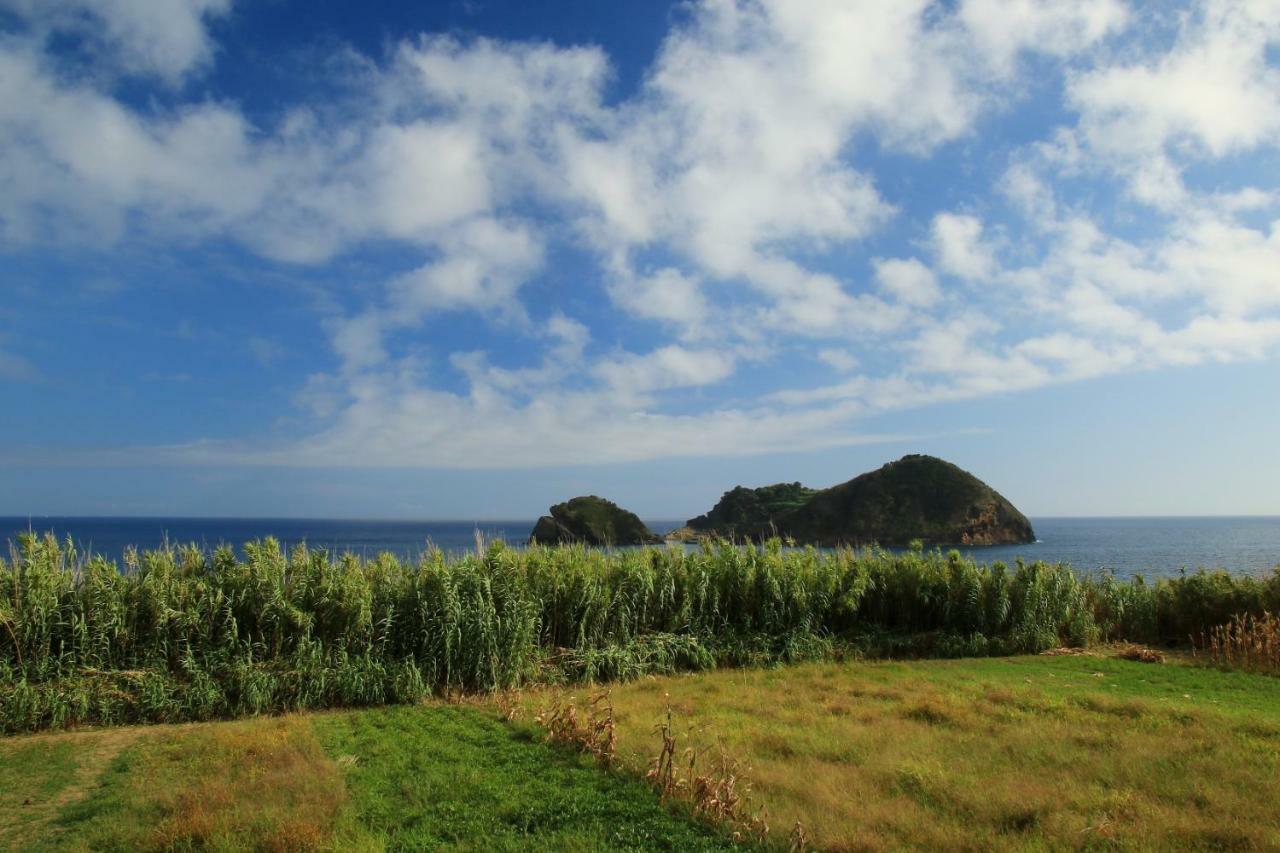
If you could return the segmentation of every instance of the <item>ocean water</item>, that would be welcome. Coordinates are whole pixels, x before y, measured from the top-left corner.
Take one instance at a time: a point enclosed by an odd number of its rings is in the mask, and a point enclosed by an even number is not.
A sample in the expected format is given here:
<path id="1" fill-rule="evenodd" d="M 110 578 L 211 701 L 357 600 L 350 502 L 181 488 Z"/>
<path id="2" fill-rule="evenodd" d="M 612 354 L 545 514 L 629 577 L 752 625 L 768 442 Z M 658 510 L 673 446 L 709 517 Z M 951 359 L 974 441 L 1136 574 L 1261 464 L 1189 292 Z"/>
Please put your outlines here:
<path id="1" fill-rule="evenodd" d="M 60 538 L 71 537 L 80 547 L 119 561 L 126 547 L 153 548 L 165 542 L 194 543 L 211 548 L 221 544 L 240 545 L 256 538 L 274 536 L 288 546 L 305 541 L 308 545 L 370 556 L 386 551 L 412 560 L 430 544 L 452 553 L 474 548 L 477 532 L 487 540 L 500 539 L 517 546 L 526 542 L 534 520 L 482 521 L 404 521 L 303 519 L 0 517 L 0 543 L 14 540 L 19 533 L 30 529 L 39 532 L 53 531 Z M 960 549 L 983 562 L 1026 560 L 1062 561 L 1084 571 L 1110 570 L 1123 577 L 1141 573 L 1150 578 L 1172 575 L 1186 569 L 1221 567 L 1239 573 L 1262 575 L 1280 565 L 1280 517 L 1032 518 L 1038 541 L 1028 545 L 979 547 Z M 673 520 L 649 520 L 649 527 L 660 534 L 676 528 L 684 522 Z"/>

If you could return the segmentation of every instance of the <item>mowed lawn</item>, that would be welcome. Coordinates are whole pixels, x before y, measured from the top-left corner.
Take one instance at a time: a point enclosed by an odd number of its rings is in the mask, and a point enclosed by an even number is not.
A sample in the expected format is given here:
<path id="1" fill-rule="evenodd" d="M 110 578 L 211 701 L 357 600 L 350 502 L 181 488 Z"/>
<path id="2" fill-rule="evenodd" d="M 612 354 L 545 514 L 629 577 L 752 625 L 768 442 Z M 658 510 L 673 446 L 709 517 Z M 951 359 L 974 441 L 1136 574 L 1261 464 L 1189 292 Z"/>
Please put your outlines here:
<path id="1" fill-rule="evenodd" d="M 571 850 L 718 850 L 732 847 L 720 832 L 662 805 L 645 782 L 621 773 L 607 773 L 578 756 L 543 744 L 536 731 L 503 723 L 490 709 L 435 704 L 288 716 L 221 723 L 127 728 L 0 739 L 0 850 Z"/>
<path id="2" fill-rule="evenodd" d="M 642 770 L 658 750 L 653 726 L 671 706 L 681 750 L 690 745 L 719 751 L 747 766 L 756 800 L 768 807 L 770 823 L 783 834 L 799 819 L 816 846 L 831 849 L 1042 849 L 1046 848 L 1205 849 L 1280 849 L 1280 679 L 1176 664 L 1147 664 L 1108 658 L 1042 656 L 978 660 L 821 664 L 648 679 L 613 688 L 620 750 L 624 763 Z"/>

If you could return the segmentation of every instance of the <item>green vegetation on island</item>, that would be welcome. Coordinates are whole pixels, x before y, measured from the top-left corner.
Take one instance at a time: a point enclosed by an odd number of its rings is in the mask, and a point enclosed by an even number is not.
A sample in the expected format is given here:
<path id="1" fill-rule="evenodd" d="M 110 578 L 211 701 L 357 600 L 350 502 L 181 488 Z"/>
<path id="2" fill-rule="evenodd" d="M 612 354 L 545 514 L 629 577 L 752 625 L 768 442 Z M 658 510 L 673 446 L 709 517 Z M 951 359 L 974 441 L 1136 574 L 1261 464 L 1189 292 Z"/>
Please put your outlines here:
<path id="1" fill-rule="evenodd" d="M 662 541 L 635 514 L 601 497 L 592 495 L 576 497 L 551 507 L 550 514 L 539 518 L 528 542 L 547 545 L 580 543 L 595 546 L 635 545 L 656 543 Z"/>
<path id="2" fill-rule="evenodd" d="M 686 526 L 697 533 L 708 534 L 730 539 L 757 539 L 762 535 L 776 535 L 768 533 L 775 520 L 800 508 L 818 492 L 797 482 L 793 483 L 781 483 L 754 489 L 738 486 L 725 493 L 713 508 L 707 513 L 687 521 Z"/>
<path id="3" fill-rule="evenodd" d="M 686 522 L 694 533 L 737 540 L 758 541 L 780 536 L 799 543 L 825 546 L 860 545 L 905 546 L 917 540 L 929 545 L 989 545 L 1033 542 L 1035 538 L 1030 522 L 1008 500 L 973 475 L 948 462 L 927 455 L 910 455 L 829 489 L 813 490 L 796 483 L 750 489 L 739 486 L 727 492 L 710 512 Z"/>

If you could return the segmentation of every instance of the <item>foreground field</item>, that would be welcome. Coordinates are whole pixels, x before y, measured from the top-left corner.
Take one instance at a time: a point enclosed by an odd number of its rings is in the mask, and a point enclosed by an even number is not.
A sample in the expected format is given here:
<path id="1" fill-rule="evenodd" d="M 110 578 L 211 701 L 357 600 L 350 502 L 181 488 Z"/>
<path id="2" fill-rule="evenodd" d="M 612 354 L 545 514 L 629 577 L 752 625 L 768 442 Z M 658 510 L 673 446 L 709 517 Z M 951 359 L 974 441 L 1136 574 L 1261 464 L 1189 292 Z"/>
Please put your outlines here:
<path id="1" fill-rule="evenodd" d="M 248 850 L 717 850 L 732 846 L 717 831 L 664 807 L 642 781 L 623 774 L 607 774 L 580 758 L 532 739 L 530 730 L 510 727 L 485 708 L 430 705 L 256 719 L 222 723 L 103 730 L 0 739 L 0 850 L 152 850 L 175 849 Z"/>
<path id="2" fill-rule="evenodd" d="M 1036 657 L 973 660 L 809 665 L 646 679 L 613 689 L 620 753 L 624 763 L 638 770 L 646 766 L 657 749 L 652 725 L 672 707 L 680 747 L 713 748 L 749 766 L 757 800 L 768 807 L 771 824 L 784 831 L 799 819 L 816 845 L 835 849 L 1076 848 L 1207 849 L 1280 849 L 1280 679 L 1173 664 L 1153 665 L 1092 656 Z"/>
<path id="3" fill-rule="evenodd" d="M 231 722 L 102 729 L 0 738 L 0 849 L 73 850 L 193 849 L 470 850 L 709 850 L 729 847 L 724 834 L 687 816 L 678 803 L 663 805 L 641 777 L 659 747 L 654 727 L 672 708 L 679 751 L 691 745 L 720 751 L 749 767 L 755 802 L 767 807 L 774 840 L 783 847 L 794 821 L 802 823 L 815 847 L 830 849 L 1280 848 L 1274 805 L 1280 795 L 1280 679 L 1175 664 L 1153 665 L 1093 656 L 1025 657 L 944 661 L 810 664 L 642 679 L 613 689 L 621 770 L 612 772 L 544 742 L 530 723 L 504 723 L 493 707 L 439 703 L 258 718 Z M 529 709 L 566 695 L 540 691 L 523 697 Z"/>

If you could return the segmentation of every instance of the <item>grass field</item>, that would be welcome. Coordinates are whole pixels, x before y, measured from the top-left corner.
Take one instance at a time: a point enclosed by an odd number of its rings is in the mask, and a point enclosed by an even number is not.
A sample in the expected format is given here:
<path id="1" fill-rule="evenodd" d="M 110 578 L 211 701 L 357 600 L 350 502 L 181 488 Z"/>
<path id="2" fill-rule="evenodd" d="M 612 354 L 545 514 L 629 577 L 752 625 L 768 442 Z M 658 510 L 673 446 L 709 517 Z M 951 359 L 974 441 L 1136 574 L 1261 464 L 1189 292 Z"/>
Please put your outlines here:
<path id="1" fill-rule="evenodd" d="M 626 775 L 605 773 L 580 757 L 541 743 L 530 729 L 508 726 L 485 708 L 429 705 L 265 718 L 222 723 L 126 728 L 0 739 L 0 849 L 29 850 L 578 850 L 713 850 L 731 847 L 718 831 L 663 806 L 643 781 Z"/>
<path id="2" fill-rule="evenodd" d="M 1034 657 L 890 663 L 820 664 L 645 679 L 613 689 L 620 754 L 625 765 L 642 770 L 658 749 L 652 725 L 672 706 L 680 745 L 716 749 L 743 764 L 777 832 L 799 819 L 816 845 L 833 849 L 993 849 L 1002 848 L 1275 849 L 1280 847 L 1280 679 L 1173 664 L 1155 665 L 1095 657 Z"/>
<path id="3" fill-rule="evenodd" d="M 253 718 L 229 722 L 98 729 L 0 738 L 0 849 L 71 850 L 196 849 L 708 850 L 728 847 L 724 835 L 660 800 L 640 777 L 660 745 L 654 727 L 672 707 L 680 750 L 692 745 L 719 750 L 748 767 L 755 801 L 767 807 L 774 839 L 782 844 L 798 819 L 817 848 L 834 849 L 1276 848 L 1280 843 L 1274 806 L 1280 796 L 1280 679 L 1176 664 L 1152 665 L 1093 656 L 1027 657 L 941 661 L 820 663 L 643 679 L 613 688 L 622 772 L 605 772 L 586 759 L 547 745 L 530 723 L 503 723 L 493 707 L 435 704 Z M 523 697 L 530 708 L 553 695 L 542 691 Z"/>

